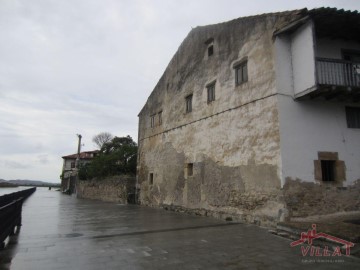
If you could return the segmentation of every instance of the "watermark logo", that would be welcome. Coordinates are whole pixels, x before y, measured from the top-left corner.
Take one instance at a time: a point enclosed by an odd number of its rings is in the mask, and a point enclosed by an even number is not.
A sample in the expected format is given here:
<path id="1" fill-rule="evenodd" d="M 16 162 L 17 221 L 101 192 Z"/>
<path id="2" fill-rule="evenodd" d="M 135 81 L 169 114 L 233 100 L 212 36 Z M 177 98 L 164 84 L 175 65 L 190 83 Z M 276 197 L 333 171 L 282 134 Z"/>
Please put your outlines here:
<path id="1" fill-rule="evenodd" d="M 350 256 L 350 247 L 354 247 L 354 243 L 329 235 L 325 233 L 316 233 L 316 224 L 312 224 L 312 229 L 306 232 L 302 232 L 299 240 L 294 241 L 290 244 L 291 248 L 299 245 L 302 245 L 301 248 L 302 256 L 313 256 L 317 257 L 324 256 L 332 257 L 344 255 L 341 250 L 341 246 L 345 246 L 345 252 L 346 256 Z M 338 244 L 333 251 L 330 251 L 328 246 L 325 246 L 321 251 L 321 248 L 312 246 L 313 240 L 315 239 L 319 239 L 322 238 Z M 301 244 L 308 244 L 307 246 Z"/>

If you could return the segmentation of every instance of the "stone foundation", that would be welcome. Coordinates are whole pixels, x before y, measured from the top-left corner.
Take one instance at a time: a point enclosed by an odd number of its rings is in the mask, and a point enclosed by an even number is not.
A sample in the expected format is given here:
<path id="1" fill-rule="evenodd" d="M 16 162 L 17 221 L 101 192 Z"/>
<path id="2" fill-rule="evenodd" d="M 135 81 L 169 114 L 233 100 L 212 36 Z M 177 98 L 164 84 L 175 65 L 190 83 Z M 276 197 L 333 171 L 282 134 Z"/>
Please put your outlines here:
<path id="1" fill-rule="evenodd" d="M 127 204 L 128 198 L 128 194 L 134 192 L 136 179 L 135 176 L 115 176 L 101 180 L 83 181 L 79 181 L 77 188 L 77 197 L 82 198 L 112 202 Z"/>
<path id="2" fill-rule="evenodd" d="M 308 182 L 303 182 L 298 179 L 297 180 L 287 179 L 287 180 L 284 186 L 284 198 L 291 218 L 305 217 L 319 215 L 325 215 L 340 212 L 359 211 L 360 207 L 360 180 L 357 180 L 353 185 L 346 187 L 339 187 L 332 185 L 324 185 Z"/>

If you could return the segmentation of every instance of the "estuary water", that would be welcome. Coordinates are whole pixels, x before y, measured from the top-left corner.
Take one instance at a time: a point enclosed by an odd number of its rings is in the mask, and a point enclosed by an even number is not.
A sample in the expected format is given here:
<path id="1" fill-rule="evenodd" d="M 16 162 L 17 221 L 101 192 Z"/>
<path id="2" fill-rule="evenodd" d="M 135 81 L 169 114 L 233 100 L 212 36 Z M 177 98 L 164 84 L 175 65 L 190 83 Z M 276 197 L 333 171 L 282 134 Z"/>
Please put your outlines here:
<path id="1" fill-rule="evenodd" d="M 7 194 L 8 194 L 20 191 L 22 190 L 31 188 L 31 186 L 21 186 L 19 187 L 0 187 L 0 196 Z"/>

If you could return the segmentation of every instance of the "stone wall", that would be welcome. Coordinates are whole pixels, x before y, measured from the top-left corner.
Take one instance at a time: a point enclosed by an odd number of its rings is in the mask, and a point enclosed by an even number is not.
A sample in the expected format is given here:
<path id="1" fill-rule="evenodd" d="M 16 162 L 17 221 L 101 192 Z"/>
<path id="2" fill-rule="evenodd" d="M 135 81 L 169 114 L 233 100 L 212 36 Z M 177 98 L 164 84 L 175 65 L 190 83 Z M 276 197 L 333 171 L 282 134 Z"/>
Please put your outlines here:
<path id="1" fill-rule="evenodd" d="M 323 215 L 342 212 L 353 211 L 360 211 L 360 179 L 358 180 L 352 185 L 345 187 L 339 187 L 329 184 L 323 184 L 323 185 L 307 182 L 300 181 L 299 179 L 295 180 L 288 178 L 284 186 L 284 197 L 287 208 L 289 211 L 290 218 L 296 218 L 319 215 Z"/>
<path id="2" fill-rule="evenodd" d="M 83 198 L 97 200 L 127 204 L 128 194 L 134 192 L 135 184 L 136 179 L 135 176 L 127 176 L 123 175 L 121 176 L 115 176 L 107 178 L 102 180 L 80 181 L 77 186 L 77 198 Z"/>
<path id="3" fill-rule="evenodd" d="M 139 115 L 139 132 L 138 177 L 140 192 L 140 202 L 145 205 L 160 206 L 178 211 L 187 211 L 220 217 L 238 218 L 255 223 L 273 222 L 281 218 L 285 206 L 281 196 L 280 165 L 280 143 L 273 48 L 273 31 L 285 20 L 293 19 L 293 16 L 268 15 L 244 18 L 225 23 L 196 28 L 191 31 L 178 50 Z M 246 58 L 248 71 L 248 81 L 239 85 L 235 83 L 235 66 Z M 215 83 L 215 100 L 207 103 L 207 85 Z M 185 100 L 188 95 L 193 95 L 192 112 L 185 111 Z M 212 39 L 214 51 L 212 56 L 207 56 L 207 43 Z M 160 111 L 162 116 L 161 122 L 154 118 Z M 186 172 L 191 165 L 191 176 Z"/>

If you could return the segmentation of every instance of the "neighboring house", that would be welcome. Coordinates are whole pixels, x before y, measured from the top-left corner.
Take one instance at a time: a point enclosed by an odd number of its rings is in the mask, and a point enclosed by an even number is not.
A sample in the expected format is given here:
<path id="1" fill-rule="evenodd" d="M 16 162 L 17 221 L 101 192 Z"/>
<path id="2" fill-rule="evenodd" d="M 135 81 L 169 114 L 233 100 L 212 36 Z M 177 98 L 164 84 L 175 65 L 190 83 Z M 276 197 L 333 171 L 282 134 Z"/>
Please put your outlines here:
<path id="1" fill-rule="evenodd" d="M 360 202 L 360 164 L 360 13 L 326 8 L 311 10 L 307 9 L 245 17 L 218 24 L 194 28 L 184 40 L 139 114 L 138 187 L 140 191 L 139 199 L 142 204 L 174 208 L 222 217 L 234 217 L 251 222 L 273 224 L 286 218 L 353 210 L 359 210 Z"/>
<path id="2" fill-rule="evenodd" d="M 78 155 L 79 154 L 73 154 L 71 155 L 63 156 L 63 165 L 61 179 L 61 188 L 63 192 L 67 192 L 68 190 L 71 194 L 74 190 L 75 184 L 75 177 L 77 174 L 76 162 Z M 81 152 L 79 156 L 79 166 L 91 162 L 92 159 L 98 154 L 99 150 L 95 150 L 93 151 L 89 151 Z"/>

